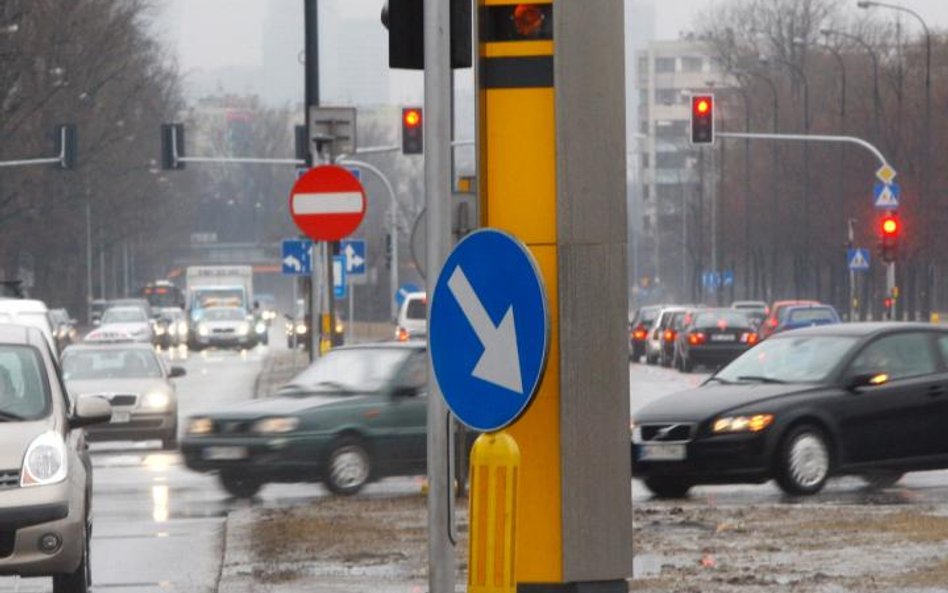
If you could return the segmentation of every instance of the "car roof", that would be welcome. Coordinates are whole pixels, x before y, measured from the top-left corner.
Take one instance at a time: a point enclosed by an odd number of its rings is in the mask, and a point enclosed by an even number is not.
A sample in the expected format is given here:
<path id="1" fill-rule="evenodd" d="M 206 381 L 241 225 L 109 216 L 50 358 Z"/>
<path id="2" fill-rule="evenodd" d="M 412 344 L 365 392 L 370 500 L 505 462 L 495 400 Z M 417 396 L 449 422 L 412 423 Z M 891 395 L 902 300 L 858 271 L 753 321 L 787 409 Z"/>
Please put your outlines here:
<path id="1" fill-rule="evenodd" d="M 40 312 L 44 313 L 48 312 L 48 308 L 43 301 L 31 299 L 4 299 L 0 301 L 0 311 L 11 312 Z"/>
<path id="2" fill-rule="evenodd" d="M 119 306 L 108 307 L 110 308 L 106 312 L 117 311 L 142 311 L 142 308 L 137 306 L 131 305 L 123 305 Z"/>
<path id="3" fill-rule="evenodd" d="M 128 341 L 103 341 L 99 342 L 94 341 L 90 342 L 82 342 L 69 345 L 63 350 L 63 354 L 70 351 L 79 350 L 137 350 L 155 352 L 154 348 L 148 343 Z"/>
<path id="4" fill-rule="evenodd" d="M 866 337 L 874 335 L 907 330 L 938 331 L 943 332 L 947 329 L 928 323 L 914 322 L 877 321 L 875 322 L 865 322 L 843 323 L 803 328 L 775 334 L 771 339 L 808 335 Z"/>
<path id="5" fill-rule="evenodd" d="M 4 344 L 27 345 L 37 345 L 41 343 L 48 343 L 42 332 L 37 328 L 32 326 L 13 324 L 0 323 L 0 343 Z"/>

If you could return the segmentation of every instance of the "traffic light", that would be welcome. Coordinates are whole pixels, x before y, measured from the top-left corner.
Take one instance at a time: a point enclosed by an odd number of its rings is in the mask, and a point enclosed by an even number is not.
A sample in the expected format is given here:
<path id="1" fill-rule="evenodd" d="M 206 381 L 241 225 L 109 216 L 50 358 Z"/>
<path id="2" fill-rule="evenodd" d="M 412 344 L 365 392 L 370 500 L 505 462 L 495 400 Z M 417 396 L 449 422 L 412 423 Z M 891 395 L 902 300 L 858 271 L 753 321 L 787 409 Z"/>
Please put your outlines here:
<path id="1" fill-rule="evenodd" d="M 61 124 L 56 126 L 55 132 L 56 152 L 60 157 L 59 167 L 68 170 L 74 169 L 77 163 L 78 142 L 76 126 L 73 124 Z"/>
<path id="2" fill-rule="evenodd" d="M 184 169 L 186 164 L 179 159 L 185 155 L 184 150 L 184 131 L 183 124 L 161 124 L 161 159 L 162 169 L 167 170 Z"/>
<path id="3" fill-rule="evenodd" d="M 382 23 L 389 31 L 389 67 L 394 68 L 420 70 L 424 70 L 424 36 L 423 15 L 424 0 L 387 0 L 382 10 L 381 17 Z M 472 0 L 450 0 L 450 59 L 452 68 L 468 68 L 472 66 Z"/>
<path id="4" fill-rule="evenodd" d="M 691 99 L 691 142 L 696 145 L 705 144 L 713 144 L 714 138 L 714 95 L 706 94 L 701 95 L 693 95 Z"/>
<path id="5" fill-rule="evenodd" d="M 881 239 L 880 244 L 880 248 L 882 260 L 887 263 L 891 263 L 896 260 L 901 229 L 901 225 L 898 216 L 895 212 L 890 211 L 885 213 L 880 222 Z"/>
<path id="6" fill-rule="evenodd" d="M 402 109 L 401 119 L 402 127 L 402 152 L 407 155 L 412 154 L 423 154 L 423 111 L 421 107 L 408 107 Z"/>

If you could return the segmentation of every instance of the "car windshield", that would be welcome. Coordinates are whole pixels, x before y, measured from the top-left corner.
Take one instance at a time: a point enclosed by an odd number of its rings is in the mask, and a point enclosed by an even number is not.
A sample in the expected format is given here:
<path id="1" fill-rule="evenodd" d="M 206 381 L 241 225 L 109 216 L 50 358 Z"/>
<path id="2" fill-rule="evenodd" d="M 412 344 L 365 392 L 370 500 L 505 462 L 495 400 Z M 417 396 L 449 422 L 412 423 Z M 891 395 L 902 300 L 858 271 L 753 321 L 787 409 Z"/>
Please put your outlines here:
<path id="1" fill-rule="evenodd" d="M 44 377 L 43 366 L 37 350 L 26 346 L 0 345 L 0 421 L 34 420 L 43 416 L 49 403 L 48 384 Z"/>
<path id="2" fill-rule="evenodd" d="M 649 324 L 653 323 L 657 318 L 661 311 L 661 309 L 657 308 L 651 308 L 647 309 L 643 309 L 639 321 L 640 323 Z"/>
<path id="3" fill-rule="evenodd" d="M 247 314 L 242 310 L 238 309 L 220 308 L 211 308 L 203 313 L 203 320 L 208 321 L 238 321 L 245 320 Z"/>
<path id="4" fill-rule="evenodd" d="M 243 305 L 244 293 L 239 289 L 214 289 L 212 290 L 197 291 L 195 297 L 195 305 L 200 308 L 204 308 Z"/>
<path id="5" fill-rule="evenodd" d="M 124 378 L 160 378 L 162 374 L 160 365 L 154 353 L 147 349 L 129 349 L 125 350 L 113 348 L 91 349 L 84 348 L 77 350 L 68 350 L 63 354 L 62 363 L 65 380 L 78 380 Z"/>
<path id="6" fill-rule="evenodd" d="M 832 336 L 787 336 L 768 339 L 743 354 L 715 375 L 719 379 L 732 382 L 753 381 L 800 383 L 822 382 L 828 375 L 843 359 L 857 341 L 855 337 Z"/>
<path id="7" fill-rule="evenodd" d="M 318 360 L 280 389 L 281 393 L 305 393 L 320 392 L 343 393 L 362 393 L 378 391 L 393 381 L 397 372 L 411 353 L 410 349 L 396 348 L 354 348 L 346 349 L 332 350 Z"/>
<path id="8" fill-rule="evenodd" d="M 126 309 L 110 309 L 105 312 L 102 317 L 102 324 L 115 323 L 130 323 L 143 322 L 147 321 L 146 314 L 140 309 L 132 308 Z"/>

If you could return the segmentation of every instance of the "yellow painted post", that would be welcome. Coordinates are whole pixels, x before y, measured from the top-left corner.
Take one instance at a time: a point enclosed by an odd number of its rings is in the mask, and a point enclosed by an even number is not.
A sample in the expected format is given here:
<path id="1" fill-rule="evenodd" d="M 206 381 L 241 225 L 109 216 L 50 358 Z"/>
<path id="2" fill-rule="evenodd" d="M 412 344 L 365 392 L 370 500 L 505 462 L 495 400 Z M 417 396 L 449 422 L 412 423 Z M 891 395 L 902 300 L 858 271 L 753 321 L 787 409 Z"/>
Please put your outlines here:
<path id="1" fill-rule="evenodd" d="M 518 501 L 521 459 L 518 444 L 510 434 L 501 431 L 481 435 L 475 442 L 471 452 L 470 467 L 471 475 L 469 507 L 470 531 L 468 574 L 468 593 L 515 593 L 517 588 L 516 573 L 516 535 L 517 517 L 516 506 Z"/>

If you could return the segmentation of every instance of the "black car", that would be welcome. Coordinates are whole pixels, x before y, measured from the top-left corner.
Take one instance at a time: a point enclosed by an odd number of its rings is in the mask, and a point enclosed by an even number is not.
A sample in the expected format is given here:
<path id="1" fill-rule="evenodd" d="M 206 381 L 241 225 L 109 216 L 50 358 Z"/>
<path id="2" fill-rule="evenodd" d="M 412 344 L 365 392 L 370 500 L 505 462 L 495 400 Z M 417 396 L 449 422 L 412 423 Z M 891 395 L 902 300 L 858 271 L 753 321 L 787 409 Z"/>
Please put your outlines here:
<path id="1" fill-rule="evenodd" d="M 632 473 L 659 497 L 680 497 L 696 484 L 762 483 L 773 478 L 786 493 L 802 495 L 818 493 L 831 475 L 860 474 L 873 486 L 892 485 L 905 471 L 948 469 L 948 327 L 908 323 L 835 324 L 780 333 L 758 344 L 695 389 L 667 396 L 641 408 L 634 415 L 632 437 Z"/>
<path id="2" fill-rule="evenodd" d="M 716 368 L 727 364 L 759 341 L 756 325 L 749 316 L 740 310 L 723 309 L 704 309 L 696 310 L 685 319 L 686 323 L 672 336 L 675 341 L 673 356 L 673 366 L 683 372 L 690 372 L 697 366 L 706 366 Z"/>

